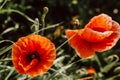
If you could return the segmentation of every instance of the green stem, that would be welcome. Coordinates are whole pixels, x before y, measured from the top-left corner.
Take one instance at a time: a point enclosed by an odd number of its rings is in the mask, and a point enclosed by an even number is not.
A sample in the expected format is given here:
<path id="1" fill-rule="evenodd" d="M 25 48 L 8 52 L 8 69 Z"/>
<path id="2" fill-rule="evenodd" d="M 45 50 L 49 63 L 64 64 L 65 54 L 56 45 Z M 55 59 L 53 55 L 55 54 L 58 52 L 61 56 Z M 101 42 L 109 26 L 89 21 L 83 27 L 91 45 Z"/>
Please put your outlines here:
<path id="1" fill-rule="evenodd" d="M 43 14 L 41 19 L 42 23 L 42 28 L 46 28 L 45 27 L 45 16 L 47 15 Z M 42 31 L 42 36 L 44 33 L 44 29 Z"/>
<path id="2" fill-rule="evenodd" d="M 49 69 L 55 72 L 55 73 L 58 73 L 64 76 L 64 77 L 68 77 L 69 78 L 67 75 L 54 69 L 52 68 Z M 56 74 L 56 75 L 57 75 L 58 74 Z M 52 77 L 53 77 L 53 76 L 52 75 Z M 55 77 L 55 76 L 54 75 L 54 77 Z"/>
<path id="3" fill-rule="evenodd" d="M 10 76 L 11 76 L 14 71 L 14 69 L 13 67 L 5 79 L 6 80 L 8 80 Z"/>
<path id="4" fill-rule="evenodd" d="M 1 6 L 0 7 L 1 10 L 5 4 L 6 4 L 8 0 L 5 0 Z"/>
<path id="5" fill-rule="evenodd" d="M 10 43 L 14 44 L 14 42 L 10 40 L 1 40 L 0 43 L 6 42 L 10 42 Z"/>
<path id="6" fill-rule="evenodd" d="M 39 30 L 39 26 L 40 26 L 38 18 L 37 19 L 36 17 L 35 22 L 31 27 L 33 27 L 35 33 L 36 31 L 36 33 L 33 34 L 38 34 L 40 32 L 37 32 Z"/>
<path id="7" fill-rule="evenodd" d="M 102 65 L 96 53 L 95 55 L 95 60 L 97 61 L 98 65 L 99 66 L 101 71 L 102 71 Z"/>
<path id="8" fill-rule="evenodd" d="M 19 14 L 26 18 L 27 20 L 33 23 L 35 23 L 35 21 L 23 13 L 17 10 L 11 9 L 5 9 L 1 11 L 1 13 L 4 12 L 14 12 Z"/>
<path id="9" fill-rule="evenodd" d="M 64 42 L 58 47 L 57 47 L 56 51 L 57 51 L 64 45 L 76 35 L 78 33 L 74 34 L 69 38 L 69 39 Z"/>
<path id="10" fill-rule="evenodd" d="M 60 25 L 61 23 L 62 25 L 62 22 L 60 23 L 49 26 L 45 28 L 43 28 L 32 33 L 33 34 L 35 34 L 44 30 L 51 29 L 51 28 L 55 28 L 55 27 Z"/>
<path id="11" fill-rule="evenodd" d="M 11 61 L 13 59 L 9 58 L 5 58 L 7 59 L 1 59 L 0 62 L 5 61 Z"/>
<path id="12" fill-rule="evenodd" d="M 56 71 L 52 74 L 52 78 L 58 75 L 59 74 L 64 74 L 63 71 L 65 71 L 69 68 L 76 63 L 80 62 L 81 61 L 85 59 L 81 59 L 77 61 L 70 64 L 65 65 L 67 66 L 62 67 L 58 70 L 54 70 Z"/>
<path id="13" fill-rule="evenodd" d="M 75 54 L 68 63 L 69 64 L 79 55 Z"/>
<path id="14" fill-rule="evenodd" d="M 48 7 L 44 7 L 43 9 L 43 13 L 41 17 L 42 27 L 43 28 L 45 28 L 45 19 L 46 15 L 48 12 Z M 42 30 L 42 36 L 44 34 L 44 30 Z"/>

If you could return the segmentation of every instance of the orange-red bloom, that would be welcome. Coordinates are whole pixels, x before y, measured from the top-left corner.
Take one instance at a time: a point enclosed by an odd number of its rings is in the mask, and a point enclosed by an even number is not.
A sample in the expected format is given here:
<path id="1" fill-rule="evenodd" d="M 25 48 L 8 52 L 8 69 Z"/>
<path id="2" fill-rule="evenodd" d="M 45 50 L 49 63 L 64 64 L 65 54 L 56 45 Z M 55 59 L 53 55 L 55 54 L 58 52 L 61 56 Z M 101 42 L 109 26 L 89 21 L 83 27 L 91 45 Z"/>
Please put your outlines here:
<path id="1" fill-rule="evenodd" d="M 24 74 L 28 74 L 32 77 L 34 77 L 38 75 L 42 74 L 48 71 L 48 69 L 52 66 L 54 61 L 56 57 L 56 52 L 54 44 L 49 40 L 48 39 L 44 37 L 39 35 L 31 34 L 32 35 L 27 35 L 29 36 L 19 38 L 17 42 L 13 45 L 12 52 L 12 60 L 15 67 L 18 72 Z"/>
<path id="2" fill-rule="evenodd" d="M 96 69 L 95 71 L 94 67 L 90 66 L 91 67 L 87 68 L 87 73 L 90 75 L 92 75 L 96 73 Z"/>
<path id="3" fill-rule="evenodd" d="M 116 44 L 120 37 L 120 25 L 109 16 L 105 14 L 100 14 L 100 15 L 93 17 L 90 21 L 85 27 L 85 28 L 78 30 L 66 30 L 66 36 L 70 39 L 69 42 L 71 45 L 76 51 L 78 55 L 82 58 L 84 58 L 93 57 L 95 52 L 100 52 L 105 51 L 110 49 Z"/>

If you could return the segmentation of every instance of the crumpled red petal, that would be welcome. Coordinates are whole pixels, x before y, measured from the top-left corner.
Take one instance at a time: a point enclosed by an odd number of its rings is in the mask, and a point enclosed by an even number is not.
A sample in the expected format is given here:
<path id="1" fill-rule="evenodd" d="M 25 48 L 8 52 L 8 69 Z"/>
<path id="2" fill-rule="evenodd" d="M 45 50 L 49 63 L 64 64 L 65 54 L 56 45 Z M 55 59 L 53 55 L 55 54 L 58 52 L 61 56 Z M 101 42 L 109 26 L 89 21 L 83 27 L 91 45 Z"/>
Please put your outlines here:
<path id="1" fill-rule="evenodd" d="M 80 36 L 83 30 L 66 30 L 66 35 L 68 37 L 68 39 L 70 39 L 69 41 L 69 43 L 76 50 L 77 53 L 81 58 L 88 58 L 88 57 L 93 57 L 94 56 L 94 54 L 95 53 L 94 50 L 91 48 L 90 44 L 87 42 L 85 40 L 81 39 L 81 37 Z M 70 38 L 71 38 L 71 39 Z"/>
<path id="2" fill-rule="evenodd" d="M 87 41 L 92 42 L 99 42 L 108 37 L 114 32 L 112 31 L 107 31 L 101 32 L 95 31 L 89 28 L 85 28 L 81 35 L 81 39 L 82 38 Z"/>
<path id="3" fill-rule="evenodd" d="M 97 43 L 95 43 L 91 45 L 94 50 L 98 52 L 102 52 L 110 49 L 114 46 L 115 46 L 115 45 L 119 39 L 120 37 L 120 26 L 117 22 L 113 21 L 112 23 L 113 25 L 111 30 L 115 31 L 114 32 L 114 33 L 105 39 L 101 42 Z"/>
<path id="4" fill-rule="evenodd" d="M 97 31 L 102 32 L 109 30 L 112 28 L 112 18 L 109 16 L 105 14 L 99 14 L 101 15 L 95 16 L 93 17 L 85 27 L 87 27 Z"/>
<path id="5" fill-rule="evenodd" d="M 13 46 L 12 51 L 12 61 L 15 67 L 18 72 L 24 74 L 28 74 L 32 77 L 34 77 L 47 72 L 51 66 L 52 66 L 54 61 L 56 57 L 56 52 L 54 44 L 49 40 L 48 39 L 44 37 L 39 35 L 32 34 L 25 37 L 21 37 Z"/>
<path id="6" fill-rule="evenodd" d="M 23 68 L 20 66 L 18 66 L 19 61 L 19 57 L 22 52 L 21 48 L 17 45 L 15 43 L 13 47 L 12 46 L 13 50 L 12 48 L 12 53 L 15 53 L 13 54 L 12 55 L 12 61 L 17 71 L 18 70 L 20 71 L 18 72 L 25 74 L 27 72 L 24 72 Z"/>
<path id="7" fill-rule="evenodd" d="M 120 38 L 120 25 L 109 16 L 105 14 L 100 14 L 100 15 L 93 17 L 90 21 L 85 27 L 85 28 L 78 30 L 66 30 L 66 36 L 68 37 L 70 45 L 73 47 L 81 58 L 87 58 L 95 55 L 93 54 L 96 52 L 102 52 L 110 49 L 115 46 L 115 45 Z M 70 37 L 73 35 L 76 34 L 73 38 Z"/>

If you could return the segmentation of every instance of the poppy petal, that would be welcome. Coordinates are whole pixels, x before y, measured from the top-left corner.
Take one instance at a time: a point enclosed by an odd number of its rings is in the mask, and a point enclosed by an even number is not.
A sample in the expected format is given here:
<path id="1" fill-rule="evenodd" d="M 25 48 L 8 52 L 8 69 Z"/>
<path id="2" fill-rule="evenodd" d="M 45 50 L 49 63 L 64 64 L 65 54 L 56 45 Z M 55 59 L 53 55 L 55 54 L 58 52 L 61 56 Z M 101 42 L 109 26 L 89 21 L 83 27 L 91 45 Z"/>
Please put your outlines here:
<path id="1" fill-rule="evenodd" d="M 22 52 L 20 51 L 22 51 L 20 47 L 18 45 L 14 44 L 13 48 L 15 49 L 11 50 L 13 51 L 11 52 L 15 54 L 12 54 L 12 61 L 16 69 L 19 70 L 20 73 L 25 73 L 22 67 L 18 65 L 20 64 L 18 64 L 19 62 L 19 57 Z"/>
<path id="2" fill-rule="evenodd" d="M 81 35 L 82 38 L 87 41 L 92 42 L 100 42 L 101 41 L 107 37 L 109 37 L 113 32 L 114 31 L 109 31 L 101 32 L 95 31 L 89 28 L 85 28 L 82 34 Z"/>
<path id="3" fill-rule="evenodd" d="M 90 75 L 94 75 L 96 72 L 95 68 L 91 66 L 87 68 L 87 73 Z"/>
<path id="4" fill-rule="evenodd" d="M 94 55 L 94 52 L 102 52 L 110 49 L 115 46 L 115 45 L 119 39 L 120 37 L 120 25 L 109 16 L 105 14 L 100 14 L 100 15 L 93 17 L 90 21 L 85 27 L 85 28 L 78 30 L 67 30 L 66 32 L 66 36 L 70 39 L 69 42 L 72 47 L 76 50 L 77 53 L 78 51 L 78 55 L 84 58 L 86 58 L 90 56 Z M 73 34 L 76 34 L 72 39 L 71 36 L 75 35 Z"/>
<path id="5" fill-rule="evenodd" d="M 19 39 L 18 40 L 13 46 L 12 51 L 12 60 L 15 67 L 18 72 L 24 74 L 28 74 L 32 77 L 34 77 L 38 75 L 42 74 L 48 71 L 51 66 L 52 66 L 54 61 L 56 57 L 56 52 L 54 44 L 48 39 L 44 37 L 39 35 L 32 34 L 25 37 L 22 37 Z"/>
<path id="6" fill-rule="evenodd" d="M 48 71 L 47 70 L 52 66 L 51 63 L 52 65 L 55 58 L 55 55 L 50 53 L 55 53 L 55 52 L 51 46 L 51 49 L 46 52 L 46 51 L 44 50 L 39 50 L 38 53 L 40 53 L 41 59 L 40 63 L 36 66 L 34 67 L 36 68 L 31 68 L 28 72 L 27 70 L 28 75 L 29 73 L 31 77 L 34 77 L 35 75 L 39 75 L 44 73 Z M 45 55 L 44 52 L 45 52 L 47 53 Z M 47 64 L 46 65 L 46 63 L 47 63 Z"/>
<path id="7" fill-rule="evenodd" d="M 82 33 L 83 30 L 80 30 L 78 31 L 78 30 L 66 30 L 66 35 L 68 37 L 68 39 L 70 39 L 69 41 L 69 43 L 75 50 L 77 53 L 81 58 L 89 58 L 89 57 L 93 57 L 94 56 L 94 50 L 90 47 L 90 44 L 88 43 L 80 37 L 80 35 Z M 74 36 L 75 33 L 76 35 Z M 74 36 L 74 37 L 73 36 Z M 72 37 L 72 38 L 71 37 Z M 71 38 L 71 39 L 70 38 Z"/>
<path id="8" fill-rule="evenodd" d="M 92 44 L 91 46 L 92 46 L 94 50 L 100 52 L 105 51 L 111 49 L 114 45 L 115 47 L 115 45 L 119 39 L 120 37 L 120 27 L 118 23 L 114 21 L 111 23 L 113 24 L 112 28 L 113 26 L 112 30 L 114 30 L 114 33 L 105 39 L 101 42 Z"/>
<path id="9" fill-rule="evenodd" d="M 25 70 L 23 71 L 28 71 L 29 69 L 35 67 L 37 65 L 38 61 L 37 59 L 33 59 L 30 63 L 29 65 L 25 66 L 23 64 L 19 63 L 20 66 L 21 64 L 21 67 Z"/>
<path id="10" fill-rule="evenodd" d="M 96 43 L 95 42 L 92 46 L 95 51 L 101 52 L 111 49 L 114 45 L 115 47 L 116 42 L 117 43 L 118 40 L 117 36 L 118 38 L 117 34 L 112 34 L 111 36 L 106 39 L 102 42 Z M 115 39 L 116 37 L 117 39 Z"/>
<path id="11" fill-rule="evenodd" d="M 112 18 L 109 16 L 105 14 L 100 14 L 100 15 L 93 17 L 90 21 L 85 27 L 87 27 L 97 31 L 103 32 L 111 29 L 112 27 Z"/>
<path id="12" fill-rule="evenodd" d="M 115 31 L 113 32 L 118 33 L 119 37 L 120 35 L 120 26 L 117 22 L 113 20 L 112 25 L 111 31 Z"/>

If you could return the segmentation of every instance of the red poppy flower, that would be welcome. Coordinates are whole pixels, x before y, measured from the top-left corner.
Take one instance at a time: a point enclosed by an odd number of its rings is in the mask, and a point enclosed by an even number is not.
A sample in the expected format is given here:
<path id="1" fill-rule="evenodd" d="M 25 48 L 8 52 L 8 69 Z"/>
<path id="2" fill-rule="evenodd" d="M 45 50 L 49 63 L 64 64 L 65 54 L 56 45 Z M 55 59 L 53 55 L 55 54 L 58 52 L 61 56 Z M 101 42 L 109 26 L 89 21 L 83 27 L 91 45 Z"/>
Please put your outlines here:
<path id="1" fill-rule="evenodd" d="M 105 14 L 100 14 L 100 15 L 93 17 L 90 21 L 85 27 L 85 28 L 78 30 L 66 30 L 66 35 L 68 38 L 72 38 L 69 41 L 70 45 L 75 49 L 78 55 L 82 58 L 86 58 L 94 56 L 95 51 L 96 52 L 100 52 L 105 51 L 110 49 L 116 44 L 120 37 L 120 25 L 109 16 Z"/>
<path id="2" fill-rule="evenodd" d="M 29 36 L 19 38 L 17 42 L 13 45 L 12 52 L 12 58 L 13 64 L 18 72 L 24 74 L 28 74 L 32 77 L 34 77 L 38 75 L 42 74 L 48 71 L 48 69 L 52 66 L 56 56 L 56 52 L 54 44 L 49 40 L 48 39 L 44 37 L 39 35 L 31 34 L 32 35 L 27 35 Z"/>

